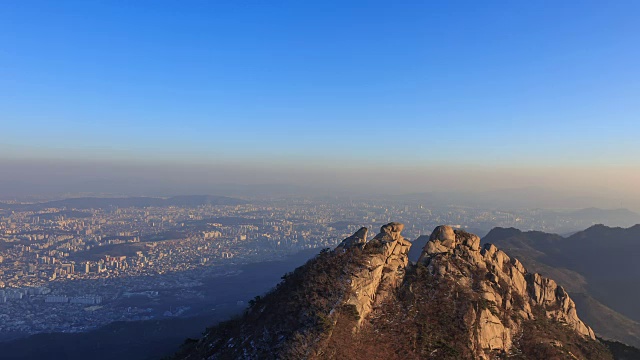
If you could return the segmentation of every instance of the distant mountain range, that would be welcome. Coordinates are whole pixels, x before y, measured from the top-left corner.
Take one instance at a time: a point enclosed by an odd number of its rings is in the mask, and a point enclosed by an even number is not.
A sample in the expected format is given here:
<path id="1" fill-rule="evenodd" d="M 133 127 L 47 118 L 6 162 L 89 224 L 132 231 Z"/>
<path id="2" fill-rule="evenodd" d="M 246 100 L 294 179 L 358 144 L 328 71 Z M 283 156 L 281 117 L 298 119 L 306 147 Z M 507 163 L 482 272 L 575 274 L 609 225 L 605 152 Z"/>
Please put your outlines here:
<path id="1" fill-rule="evenodd" d="M 506 210 L 521 209 L 573 209 L 598 207 L 607 208 L 627 208 L 640 211 L 640 198 L 625 198 L 607 191 L 600 194 L 586 194 L 578 192 L 562 191 L 538 187 L 522 187 L 524 188 L 501 189 L 497 190 L 473 192 L 469 191 L 434 192 L 414 193 L 391 196 L 386 196 L 386 199 L 414 203 L 427 203 L 436 206 L 449 206 L 454 205 Z"/>
<path id="2" fill-rule="evenodd" d="M 548 216 L 556 216 L 567 220 L 573 224 L 572 226 L 578 226 L 580 230 L 595 224 L 605 224 L 612 227 L 629 227 L 640 223 L 640 214 L 627 209 L 604 209 L 592 207 L 578 210 L 568 211 L 551 211 L 550 209 Z"/>
<path id="3" fill-rule="evenodd" d="M 239 205 L 249 203 L 241 199 L 223 196 L 203 195 L 184 195 L 166 198 L 152 197 L 85 197 L 73 198 L 36 203 L 24 204 L 14 204 L 0 203 L 0 208 L 15 210 L 40 210 L 48 208 L 89 209 L 96 209 L 114 207 L 122 208 L 131 207 L 154 207 L 173 206 L 194 207 L 206 205 Z"/>

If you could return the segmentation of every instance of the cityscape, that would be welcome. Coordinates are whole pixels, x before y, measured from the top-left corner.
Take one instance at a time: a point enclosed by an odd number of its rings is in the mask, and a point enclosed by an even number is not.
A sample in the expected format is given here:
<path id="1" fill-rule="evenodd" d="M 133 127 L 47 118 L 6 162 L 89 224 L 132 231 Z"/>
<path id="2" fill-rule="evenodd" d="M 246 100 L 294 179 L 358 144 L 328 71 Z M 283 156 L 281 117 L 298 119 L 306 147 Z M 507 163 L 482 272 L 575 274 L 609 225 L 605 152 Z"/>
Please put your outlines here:
<path id="1" fill-rule="evenodd" d="M 403 1 L 88 1 L 0 0 L 0 360 L 198 360 L 229 359 L 262 360 L 549 359 L 640 360 L 640 141 L 640 47 L 640 1 Z"/>
<path id="2" fill-rule="evenodd" d="M 236 205 L 164 206 L 118 206 L 113 204 L 96 208 L 62 206 L 50 207 L 45 203 L 36 208 L 15 201 L 2 204 L 0 223 L 0 332 L 8 338 L 43 332 L 81 332 L 116 321 L 130 321 L 195 315 L 217 298 L 204 295 L 202 288 L 207 279 L 236 276 L 242 265 L 285 258 L 300 251 L 331 248 L 363 226 L 373 229 L 394 219 L 406 223 L 405 235 L 410 240 L 429 233 L 437 224 L 446 224 L 482 234 L 496 226 L 556 232 L 590 226 L 589 220 L 537 209 L 503 211 L 458 206 L 432 207 L 429 203 L 327 199 L 284 198 L 239 200 Z M 242 308 L 249 299 L 237 299 L 235 306 Z"/>

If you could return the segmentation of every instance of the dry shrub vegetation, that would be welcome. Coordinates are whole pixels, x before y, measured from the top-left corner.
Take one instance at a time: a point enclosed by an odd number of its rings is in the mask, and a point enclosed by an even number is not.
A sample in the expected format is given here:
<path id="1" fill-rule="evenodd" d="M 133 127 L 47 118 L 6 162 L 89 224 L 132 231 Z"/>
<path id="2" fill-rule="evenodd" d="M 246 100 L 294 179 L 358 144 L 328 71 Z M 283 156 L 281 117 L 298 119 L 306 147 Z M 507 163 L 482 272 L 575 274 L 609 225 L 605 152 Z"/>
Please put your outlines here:
<path id="1" fill-rule="evenodd" d="M 202 359 L 214 354 L 216 359 L 237 359 L 246 356 L 256 359 L 304 359 L 313 357 L 316 345 L 329 336 L 335 326 L 337 314 L 347 313 L 353 319 L 352 309 L 345 309 L 340 306 L 349 288 L 349 274 L 357 267 L 362 266 L 363 250 L 355 248 L 345 252 L 324 250 L 306 264 L 283 276 L 283 281 L 274 289 L 262 297 L 257 297 L 250 302 L 250 307 L 242 316 L 220 324 L 207 330 L 204 337 L 198 341 L 185 343 L 175 358 L 192 359 Z"/>
<path id="2" fill-rule="evenodd" d="M 584 339 L 566 326 L 547 318 L 541 308 L 536 309 L 536 321 L 523 321 L 502 306 L 482 299 L 479 294 L 480 284 L 490 276 L 486 269 L 470 269 L 459 259 L 447 259 L 464 274 L 471 277 L 471 286 L 463 286 L 448 277 L 434 277 L 423 264 L 409 267 L 403 283 L 394 294 L 373 311 L 358 331 L 354 331 L 359 315 L 354 305 L 342 305 L 349 293 L 349 278 L 354 271 L 364 265 L 365 252 L 373 251 L 354 248 L 347 251 L 323 251 L 305 265 L 284 276 L 282 282 L 271 292 L 250 302 L 251 306 L 242 317 L 225 322 L 207 330 L 202 340 L 186 342 L 176 357 L 182 359 L 316 359 L 353 360 L 398 359 L 473 359 L 474 350 L 470 335 L 477 331 L 477 317 L 481 309 L 488 308 L 506 322 L 515 321 L 521 323 L 523 331 L 517 338 L 512 354 L 497 353 L 491 354 L 493 358 L 537 359 L 611 359 L 610 353 L 602 344 Z M 506 296 L 507 285 L 498 283 L 493 285 Z M 521 298 L 514 301 L 514 305 L 521 308 L 525 301 Z"/>

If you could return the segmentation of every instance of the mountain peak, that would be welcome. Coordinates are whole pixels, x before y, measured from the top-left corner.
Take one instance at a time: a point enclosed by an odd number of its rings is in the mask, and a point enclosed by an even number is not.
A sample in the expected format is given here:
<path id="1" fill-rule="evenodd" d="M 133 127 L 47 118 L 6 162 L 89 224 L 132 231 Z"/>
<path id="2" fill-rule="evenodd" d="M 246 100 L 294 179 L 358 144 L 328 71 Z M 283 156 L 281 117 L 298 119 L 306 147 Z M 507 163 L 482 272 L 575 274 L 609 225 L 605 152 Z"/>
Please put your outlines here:
<path id="1" fill-rule="evenodd" d="M 176 357 L 183 359 L 340 359 L 403 358 L 454 359 L 466 358 L 489 359 L 509 357 L 526 358 L 570 358 L 611 359 L 610 354 L 596 339 L 593 331 L 578 318 L 574 303 L 563 288 L 550 279 L 527 271 L 521 263 L 489 243 L 481 248 L 479 236 L 448 226 L 439 226 L 434 229 L 416 265 L 410 264 L 407 255 L 412 243 L 402 236 L 403 224 L 390 223 L 381 227 L 380 232 L 370 241 L 366 240 L 367 228 L 362 228 L 346 239 L 333 251 L 324 251 L 305 265 L 286 275 L 275 290 L 254 302 L 242 318 L 211 328 L 201 341 L 188 344 Z"/>
<path id="2" fill-rule="evenodd" d="M 512 258 L 492 244 L 485 244 L 481 249 L 479 237 L 462 230 L 455 230 L 448 226 L 438 226 L 433 232 L 422 253 L 419 262 L 425 265 L 433 275 L 442 278 L 447 278 L 472 290 L 482 299 L 498 309 L 498 313 L 487 308 L 473 311 L 478 325 L 475 335 L 475 340 L 480 348 L 499 349 L 507 351 L 514 346 L 514 340 L 522 329 L 524 322 L 534 320 L 538 317 L 545 316 L 566 324 L 577 333 L 592 340 L 596 339 L 593 330 L 582 322 L 577 315 L 574 302 L 569 297 L 566 291 L 554 281 L 535 273 L 529 273 L 517 259 Z M 514 319 L 498 316 L 501 311 L 517 314 Z"/>
<path id="3" fill-rule="evenodd" d="M 338 248 L 346 249 L 358 246 L 363 247 L 367 240 L 368 229 L 366 227 L 362 227 L 352 235 L 341 242 Z"/>
<path id="4" fill-rule="evenodd" d="M 375 303 L 380 303 L 402 282 L 408 262 L 408 252 L 412 244 L 401 235 L 404 224 L 393 222 L 382 226 L 380 232 L 369 242 L 364 245 L 365 265 L 352 272 L 350 281 L 351 287 L 350 295 L 346 301 L 346 304 L 354 306 L 359 318 L 358 327 L 373 308 Z"/>
<path id="5" fill-rule="evenodd" d="M 498 237 L 503 238 L 514 237 L 522 234 L 523 232 L 520 230 L 516 228 L 510 227 L 511 228 L 495 227 L 489 231 L 485 237 L 486 238 Z"/>
<path id="6" fill-rule="evenodd" d="M 457 248 L 461 246 L 468 248 L 473 251 L 479 251 L 480 239 L 477 235 L 471 234 L 463 230 L 454 230 L 451 226 L 442 225 L 435 228 L 423 250 L 423 253 L 419 261 L 431 255 L 442 253 L 451 253 Z"/>
<path id="7" fill-rule="evenodd" d="M 380 232 L 379 237 L 380 235 L 384 236 L 388 235 L 391 239 L 396 240 L 401 237 L 401 233 L 404 228 L 404 224 L 397 222 L 392 222 L 382 226 Z"/>

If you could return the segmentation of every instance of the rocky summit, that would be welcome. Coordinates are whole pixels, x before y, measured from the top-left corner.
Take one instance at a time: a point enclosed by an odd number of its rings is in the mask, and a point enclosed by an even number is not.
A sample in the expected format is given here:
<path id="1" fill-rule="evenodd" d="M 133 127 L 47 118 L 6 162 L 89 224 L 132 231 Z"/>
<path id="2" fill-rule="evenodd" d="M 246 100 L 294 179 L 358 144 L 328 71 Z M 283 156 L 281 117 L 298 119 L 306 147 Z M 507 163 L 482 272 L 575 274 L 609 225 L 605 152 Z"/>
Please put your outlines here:
<path id="1" fill-rule="evenodd" d="M 404 225 L 399 223 L 391 223 L 381 227 L 381 232 L 365 245 L 370 255 L 364 260 L 364 266 L 357 268 L 349 274 L 350 291 L 345 303 L 354 306 L 358 315 L 358 325 L 362 324 L 376 303 L 380 303 L 402 282 L 408 262 L 407 254 L 412 243 L 400 236 Z"/>
<path id="2" fill-rule="evenodd" d="M 525 321 L 534 321 L 537 316 L 544 316 L 568 327 L 579 335 L 592 340 L 596 339 L 594 332 L 578 318 L 574 302 L 569 297 L 566 291 L 552 280 L 535 273 L 529 273 L 517 259 L 513 259 L 490 243 L 480 248 L 480 237 L 446 226 L 439 226 L 433 232 L 419 260 L 438 278 L 448 278 L 463 288 L 471 289 L 481 298 L 480 302 L 488 305 L 481 308 L 471 309 L 470 317 L 476 330 L 471 339 L 478 355 L 487 356 L 486 351 L 498 350 L 508 352 L 516 346 L 514 342 L 522 332 Z M 479 272 L 484 275 L 480 280 L 473 275 Z M 506 313 L 512 314 L 507 318 L 500 315 Z M 534 309 L 540 310 L 536 315 Z"/>
<path id="3" fill-rule="evenodd" d="M 368 229 L 363 228 L 344 240 L 333 250 L 325 250 L 306 264 L 283 277 L 283 281 L 265 296 L 254 299 L 243 316 L 208 329 L 202 339 L 186 341 L 175 359 L 507 359 L 612 359 L 610 352 L 595 336 L 593 330 L 577 317 L 575 304 L 564 289 L 552 280 L 526 270 L 520 262 L 490 244 L 481 245 L 478 236 L 447 226 L 438 226 L 432 233 L 417 262 L 410 263 L 407 256 L 412 243 L 401 235 L 404 226 L 399 223 L 388 223 L 371 240 L 367 240 Z"/>

